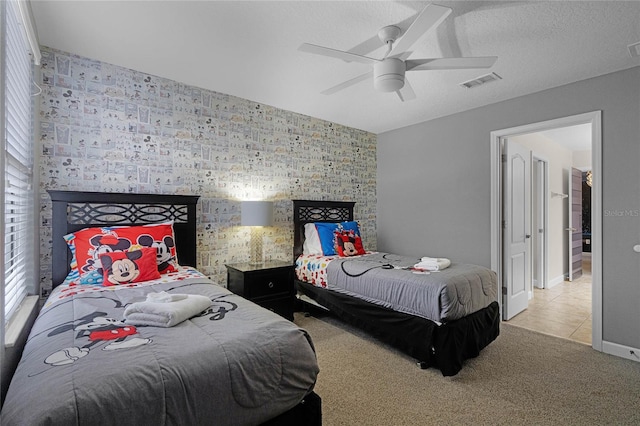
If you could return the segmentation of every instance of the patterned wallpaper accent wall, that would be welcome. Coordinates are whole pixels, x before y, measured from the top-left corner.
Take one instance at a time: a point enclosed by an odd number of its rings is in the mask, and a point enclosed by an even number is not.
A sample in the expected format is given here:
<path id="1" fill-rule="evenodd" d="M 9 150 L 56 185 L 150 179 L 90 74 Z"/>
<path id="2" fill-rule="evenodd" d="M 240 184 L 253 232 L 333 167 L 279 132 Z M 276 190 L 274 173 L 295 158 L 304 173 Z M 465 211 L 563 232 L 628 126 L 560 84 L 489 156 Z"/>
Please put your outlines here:
<path id="1" fill-rule="evenodd" d="M 42 92 L 39 111 L 41 152 L 40 169 L 41 211 L 41 285 L 48 289 L 51 285 L 51 203 L 46 189 L 201 195 L 198 205 L 198 268 L 219 284 L 226 285 L 225 263 L 247 261 L 249 256 L 249 230 L 240 226 L 240 200 L 261 199 L 274 201 L 274 226 L 265 228 L 264 250 L 266 258 L 291 260 L 293 242 L 292 199 L 307 199 L 356 201 L 356 218 L 360 221 L 366 249 L 376 249 L 376 135 L 322 120 L 52 49 L 42 46 Z"/>

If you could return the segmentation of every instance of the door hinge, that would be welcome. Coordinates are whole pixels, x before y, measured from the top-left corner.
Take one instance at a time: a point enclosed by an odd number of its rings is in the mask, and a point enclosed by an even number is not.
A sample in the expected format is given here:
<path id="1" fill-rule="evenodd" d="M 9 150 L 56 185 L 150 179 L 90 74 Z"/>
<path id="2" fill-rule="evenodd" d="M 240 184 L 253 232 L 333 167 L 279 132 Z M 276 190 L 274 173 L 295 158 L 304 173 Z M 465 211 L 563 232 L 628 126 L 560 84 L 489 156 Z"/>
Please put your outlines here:
<path id="1" fill-rule="evenodd" d="M 507 158 L 505 154 L 501 154 L 501 160 L 504 164 L 505 162 L 506 164 Z"/>
<path id="2" fill-rule="evenodd" d="M 503 295 L 507 295 L 507 287 L 502 287 L 502 293 Z"/>
<path id="3" fill-rule="evenodd" d="M 506 221 L 504 220 L 502 220 L 502 228 L 505 229 L 506 229 Z"/>

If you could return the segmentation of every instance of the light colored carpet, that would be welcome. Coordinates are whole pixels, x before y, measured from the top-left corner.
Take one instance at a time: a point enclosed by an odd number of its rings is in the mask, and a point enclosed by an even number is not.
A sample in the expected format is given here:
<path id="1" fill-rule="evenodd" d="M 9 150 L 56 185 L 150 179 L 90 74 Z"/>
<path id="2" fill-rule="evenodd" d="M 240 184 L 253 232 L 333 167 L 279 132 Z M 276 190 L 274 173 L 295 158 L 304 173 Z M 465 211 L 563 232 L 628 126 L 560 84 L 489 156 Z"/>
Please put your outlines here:
<path id="1" fill-rule="evenodd" d="M 295 322 L 310 332 L 315 345 L 321 369 L 315 391 L 322 397 L 324 425 L 473 425 L 482 424 L 515 425 L 640 425 L 640 363 L 597 352 L 585 345 L 512 326 L 501 324 L 501 335 L 476 358 L 467 361 L 461 372 L 453 377 L 443 377 L 439 371 L 432 369 L 420 370 L 414 360 L 329 316 L 308 317 L 296 312 Z"/>

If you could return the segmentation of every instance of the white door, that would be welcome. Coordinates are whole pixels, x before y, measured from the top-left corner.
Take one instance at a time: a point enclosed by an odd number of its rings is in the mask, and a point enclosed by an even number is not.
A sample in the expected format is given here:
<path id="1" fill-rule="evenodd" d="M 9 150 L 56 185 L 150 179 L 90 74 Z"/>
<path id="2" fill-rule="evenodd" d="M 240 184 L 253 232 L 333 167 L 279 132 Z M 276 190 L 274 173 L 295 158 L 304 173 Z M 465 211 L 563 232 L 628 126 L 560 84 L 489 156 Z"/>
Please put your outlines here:
<path id="1" fill-rule="evenodd" d="M 546 254 L 545 249 L 546 241 L 546 195 L 547 191 L 546 178 L 547 165 L 545 161 L 539 160 L 535 160 L 536 176 L 535 194 L 536 204 L 535 212 L 536 216 L 535 235 L 535 275 L 537 280 L 535 282 L 537 288 L 546 288 L 546 273 L 545 269 L 546 261 Z"/>
<path id="2" fill-rule="evenodd" d="M 568 231 L 568 280 L 571 281 L 578 278 L 582 275 L 582 173 L 579 169 L 569 168 L 568 185 L 568 226 L 565 231 Z"/>
<path id="3" fill-rule="evenodd" d="M 503 266 L 503 319 L 508 320 L 527 308 L 531 277 L 530 264 L 530 230 L 531 210 L 530 185 L 531 169 L 530 150 L 518 144 L 505 140 L 503 147 L 503 165 L 504 169 L 503 200 L 503 251 L 504 255 Z"/>

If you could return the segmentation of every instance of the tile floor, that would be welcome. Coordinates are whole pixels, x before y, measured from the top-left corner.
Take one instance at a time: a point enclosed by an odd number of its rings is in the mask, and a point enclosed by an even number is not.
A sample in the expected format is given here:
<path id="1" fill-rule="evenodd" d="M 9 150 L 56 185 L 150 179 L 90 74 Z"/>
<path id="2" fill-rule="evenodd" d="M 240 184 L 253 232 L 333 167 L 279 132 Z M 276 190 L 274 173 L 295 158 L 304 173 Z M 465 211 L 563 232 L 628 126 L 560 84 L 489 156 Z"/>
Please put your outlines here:
<path id="1" fill-rule="evenodd" d="M 591 264 L 590 253 L 583 253 L 583 276 L 571 282 L 566 281 L 548 289 L 534 289 L 534 296 L 530 301 L 527 309 L 507 322 L 509 324 L 556 336 L 565 338 L 590 345 L 591 341 L 592 322 L 591 311 Z"/>

